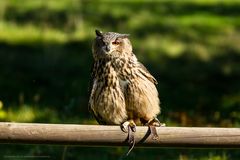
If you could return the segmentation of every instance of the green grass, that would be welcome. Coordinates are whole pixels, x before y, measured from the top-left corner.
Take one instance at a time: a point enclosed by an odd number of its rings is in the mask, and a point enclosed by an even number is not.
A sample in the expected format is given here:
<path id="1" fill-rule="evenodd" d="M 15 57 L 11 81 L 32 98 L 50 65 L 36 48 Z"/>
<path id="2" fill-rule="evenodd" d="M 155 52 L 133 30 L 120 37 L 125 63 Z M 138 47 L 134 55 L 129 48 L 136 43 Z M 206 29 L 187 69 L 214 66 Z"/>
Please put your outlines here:
<path id="1" fill-rule="evenodd" d="M 20 25 L 12 23 L 0 23 L 0 30 L 2 31 L 0 37 L 0 41 L 12 44 L 20 44 L 22 43 L 27 44 L 31 44 L 31 43 L 35 44 L 40 42 L 45 43 L 63 43 L 67 41 L 67 35 L 62 32 L 59 30 L 48 28 L 44 29 L 43 27 L 41 28 L 30 24 L 24 25 Z"/>
<path id="2" fill-rule="evenodd" d="M 170 126 L 201 126 L 240 127 L 239 97 L 240 93 L 239 79 L 240 31 L 240 1 L 230 0 L 182 0 L 146 1 L 142 0 L 120 1 L 101 0 L 97 1 L 75 0 L 24 0 L 24 2 L 17 0 L 0 0 L 0 7 L 0 107 L 0 121 L 55 123 L 97 124 L 87 110 L 89 74 L 92 61 L 91 52 L 91 46 L 95 28 L 105 31 L 113 31 L 131 34 L 130 38 L 134 47 L 134 52 L 159 82 L 158 88 L 162 104 L 162 114 L 159 118 Z M 167 159 L 190 160 L 237 160 L 240 155 L 237 150 L 211 149 L 168 149 L 136 148 L 127 159 Z M 126 152 L 127 148 L 120 147 L 114 148 L 101 148 L 69 147 L 66 159 L 94 159 L 99 158 L 107 160 L 119 158 Z M 63 151 L 63 146 L 54 146 L 0 145 L 0 155 L 50 155 L 52 159 L 60 159 Z"/>

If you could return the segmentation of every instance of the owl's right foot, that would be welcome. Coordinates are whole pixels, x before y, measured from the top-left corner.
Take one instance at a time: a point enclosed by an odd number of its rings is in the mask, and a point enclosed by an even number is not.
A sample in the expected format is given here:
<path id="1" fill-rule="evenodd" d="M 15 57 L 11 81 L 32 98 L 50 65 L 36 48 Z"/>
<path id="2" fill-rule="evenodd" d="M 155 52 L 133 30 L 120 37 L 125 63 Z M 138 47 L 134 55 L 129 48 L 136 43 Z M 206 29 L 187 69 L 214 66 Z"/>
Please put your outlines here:
<path id="1" fill-rule="evenodd" d="M 123 132 L 128 133 L 129 132 L 129 128 L 132 132 L 136 132 L 136 125 L 134 121 L 132 120 L 128 120 L 130 121 L 125 121 L 122 125 L 121 123 L 121 128 Z"/>
<path id="2" fill-rule="evenodd" d="M 127 157 L 128 155 L 134 147 L 135 143 L 134 132 L 136 132 L 136 125 L 133 120 L 129 120 L 129 121 L 124 122 L 121 126 L 122 131 L 126 133 L 128 133 L 128 139 L 129 149 L 127 153 L 126 154 Z"/>

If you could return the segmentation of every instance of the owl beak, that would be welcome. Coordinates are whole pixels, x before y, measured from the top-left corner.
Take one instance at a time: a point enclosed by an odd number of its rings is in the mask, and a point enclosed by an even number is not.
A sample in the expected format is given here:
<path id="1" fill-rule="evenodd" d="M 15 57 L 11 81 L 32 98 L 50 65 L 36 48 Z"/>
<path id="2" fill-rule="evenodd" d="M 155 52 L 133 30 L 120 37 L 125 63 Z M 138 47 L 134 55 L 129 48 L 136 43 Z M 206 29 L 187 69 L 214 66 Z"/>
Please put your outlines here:
<path id="1" fill-rule="evenodd" d="M 106 52 L 108 52 L 112 49 L 111 48 L 108 44 L 105 48 Z"/>

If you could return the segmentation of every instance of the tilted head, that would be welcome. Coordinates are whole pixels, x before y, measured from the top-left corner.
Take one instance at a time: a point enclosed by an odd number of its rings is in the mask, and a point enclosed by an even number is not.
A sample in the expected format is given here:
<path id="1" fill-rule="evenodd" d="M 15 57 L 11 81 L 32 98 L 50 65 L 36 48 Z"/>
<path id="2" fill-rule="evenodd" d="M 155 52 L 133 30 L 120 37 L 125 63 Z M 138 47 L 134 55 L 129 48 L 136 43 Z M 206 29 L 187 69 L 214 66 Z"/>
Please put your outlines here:
<path id="1" fill-rule="evenodd" d="M 132 46 L 128 38 L 129 34 L 123 34 L 112 32 L 108 32 L 104 33 L 100 32 L 102 31 L 96 30 L 96 37 L 93 44 L 93 56 L 95 60 L 102 58 L 113 57 L 119 57 L 127 55 L 132 53 Z"/>

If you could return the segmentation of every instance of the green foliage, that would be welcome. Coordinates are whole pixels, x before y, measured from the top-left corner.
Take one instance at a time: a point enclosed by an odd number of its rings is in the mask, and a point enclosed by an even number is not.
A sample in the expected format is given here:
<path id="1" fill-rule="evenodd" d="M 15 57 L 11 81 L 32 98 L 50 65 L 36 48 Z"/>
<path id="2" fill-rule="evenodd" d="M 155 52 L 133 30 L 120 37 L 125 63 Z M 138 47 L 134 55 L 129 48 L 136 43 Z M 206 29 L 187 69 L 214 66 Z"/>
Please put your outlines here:
<path id="1" fill-rule="evenodd" d="M 106 31 L 114 31 L 122 33 L 130 33 L 134 48 L 134 52 L 156 78 L 159 82 L 158 89 L 160 93 L 162 112 L 160 119 L 170 126 L 201 126 L 240 127 L 240 41 L 240 1 L 228 0 L 202 0 L 180 1 L 176 0 L 152 1 L 135 0 L 127 1 L 110 1 L 102 0 L 96 1 L 74 0 L 24 0 L 24 2 L 17 0 L 0 0 L 0 121 L 56 123 L 77 123 L 96 124 L 87 109 L 88 97 L 88 87 L 92 62 L 91 49 L 91 44 L 96 28 Z M 240 155 L 236 150 L 195 150 L 143 149 L 139 148 L 134 150 L 128 159 L 177 159 L 182 160 L 195 159 L 203 160 L 207 159 L 220 160 L 237 159 Z M 50 155 L 52 159 L 60 159 L 64 147 L 42 146 L 17 146 L 11 145 L 7 148 L 1 145 L 0 155 Z M 66 159 L 94 159 L 98 154 L 103 159 L 114 159 L 121 156 L 125 152 L 125 148 L 77 148 L 70 147 Z"/>

